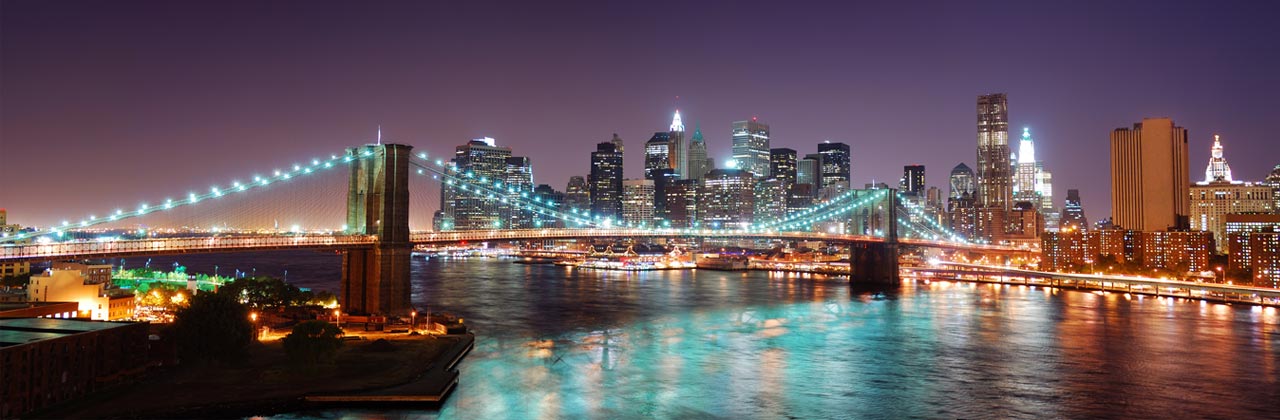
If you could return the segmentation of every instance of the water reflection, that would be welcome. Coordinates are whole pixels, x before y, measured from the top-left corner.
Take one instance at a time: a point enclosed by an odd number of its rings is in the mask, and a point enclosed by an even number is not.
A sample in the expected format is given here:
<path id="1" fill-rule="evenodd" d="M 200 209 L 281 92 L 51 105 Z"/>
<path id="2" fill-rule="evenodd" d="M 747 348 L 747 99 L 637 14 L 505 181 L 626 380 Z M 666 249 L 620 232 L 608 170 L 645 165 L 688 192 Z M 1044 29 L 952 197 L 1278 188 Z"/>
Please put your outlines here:
<path id="1" fill-rule="evenodd" d="M 1277 366 L 1280 317 L 1271 309 L 1028 287 L 935 281 L 906 285 L 898 294 L 880 295 L 852 291 L 843 280 L 807 275 L 756 272 L 672 271 L 633 273 L 522 265 L 491 261 L 414 261 L 414 301 L 433 310 L 443 308 L 462 316 L 480 334 L 476 349 L 462 365 L 462 384 L 440 411 L 337 411 L 298 413 L 284 417 L 381 415 L 438 418 L 699 418 L 1017 417 L 1022 418 L 1162 417 L 1172 416 L 1247 418 L 1277 416 L 1273 402 L 1280 401 Z"/>

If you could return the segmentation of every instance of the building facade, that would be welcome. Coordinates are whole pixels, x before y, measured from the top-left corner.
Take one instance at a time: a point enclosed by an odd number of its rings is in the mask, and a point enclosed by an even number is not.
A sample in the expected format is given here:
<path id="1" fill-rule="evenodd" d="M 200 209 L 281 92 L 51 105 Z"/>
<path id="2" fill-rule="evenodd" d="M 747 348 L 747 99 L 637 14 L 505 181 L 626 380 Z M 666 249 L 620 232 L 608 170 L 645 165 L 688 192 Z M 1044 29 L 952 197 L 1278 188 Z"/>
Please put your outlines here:
<path id="1" fill-rule="evenodd" d="M 687 160 L 688 174 L 682 174 L 684 179 L 690 179 L 701 180 L 705 175 L 708 170 L 706 145 L 704 137 L 699 127 L 696 126 L 689 143 L 689 148 L 687 156 Z"/>
<path id="2" fill-rule="evenodd" d="M 510 210 L 499 197 L 492 198 L 464 190 L 456 183 L 446 183 L 441 189 L 443 207 L 446 222 L 441 225 L 443 230 L 478 230 L 499 228 L 509 226 Z M 505 179 L 507 172 L 507 158 L 512 157 L 510 148 L 497 146 L 494 139 L 488 137 L 472 140 L 456 148 L 454 158 L 449 162 L 461 176 L 472 182 L 488 183 Z"/>
<path id="3" fill-rule="evenodd" d="M 703 183 L 698 205 L 698 215 L 702 226 L 713 228 L 745 229 L 753 223 L 755 203 L 755 175 L 744 169 L 717 169 L 708 173 Z"/>
<path id="4" fill-rule="evenodd" d="M 1191 202 L 1190 226 L 1192 230 L 1212 232 L 1217 252 L 1227 252 L 1226 216 L 1230 214 L 1253 213 L 1269 213 L 1275 210 L 1274 190 L 1270 186 L 1234 180 L 1230 168 L 1224 156 L 1224 150 L 1219 137 L 1215 134 L 1209 163 L 1206 168 L 1204 180 L 1190 186 Z"/>
<path id="5" fill-rule="evenodd" d="M 1189 228 L 1190 200 L 1188 162 L 1187 129 L 1176 126 L 1170 118 L 1148 118 L 1130 128 L 1119 128 L 1111 132 L 1112 223 L 1123 228 L 1147 232 Z"/>
<path id="6" fill-rule="evenodd" d="M 624 180 L 623 187 L 623 222 L 628 226 L 651 226 L 655 219 L 654 211 L 655 207 L 654 197 L 655 193 L 655 180 L 645 179 Z"/>
<path id="7" fill-rule="evenodd" d="M 1012 179 L 1010 158 L 1011 153 L 1008 141 L 1008 106 L 1006 94 L 1001 93 L 978 96 L 977 102 L 977 166 L 976 170 L 977 192 L 976 196 L 978 207 L 986 209 L 999 209 L 1007 211 L 1012 208 Z"/>
<path id="8" fill-rule="evenodd" d="M 834 143 L 827 141 L 818 145 L 820 184 L 819 190 L 831 191 L 836 194 L 849 190 L 851 186 L 851 151 L 849 145 L 838 142 Z"/>
<path id="9" fill-rule="evenodd" d="M 1060 229 L 1066 229 L 1071 228 L 1083 231 L 1088 230 L 1088 222 L 1082 207 L 1082 203 L 1078 189 L 1069 189 L 1066 196 L 1061 219 Z"/>
<path id="10" fill-rule="evenodd" d="M 774 148 L 770 150 L 770 177 L 775 178 L 779 180 L 788 187 L 797 183 L 797 151 L 787 148 Z"/>
<path id="11" fill-rule="evenodd" d="M 597 150 L 591 153 L 591 170 L 588 182 L 591 213 L 606 219 L 621 220 L 622 216 L 623 172 L 623 154 L 613 142 L 602 142 L 597 145 Z"/>
<path id="12" fill-rule="evenodd" d="M 732 127 L 732 157 L 737 163 L 737 168 L 744 170 L 760 178 L 769 176 L 770 162 L 770 130 L 767 124 L 760 122 L 754 117 L 749 120 L 733 122 Z"/>

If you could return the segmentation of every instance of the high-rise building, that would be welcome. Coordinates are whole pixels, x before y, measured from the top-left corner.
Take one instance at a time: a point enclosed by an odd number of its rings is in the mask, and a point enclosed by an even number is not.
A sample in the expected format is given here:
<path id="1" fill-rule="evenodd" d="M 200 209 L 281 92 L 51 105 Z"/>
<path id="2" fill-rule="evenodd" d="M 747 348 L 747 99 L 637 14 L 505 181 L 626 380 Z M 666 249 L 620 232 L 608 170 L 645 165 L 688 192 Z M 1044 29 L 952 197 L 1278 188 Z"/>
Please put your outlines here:
<path id="1" fill-rule="evenodd" d="M 818 144 L 818 153 L 821 157 L 820 164 L 820 189 L 836 192 L 836 193 L 846 191 L 851 188 L 851 158 L 850 147 L 846 144 L 838 142 L 834 143 L 828 141 Z"/>
<path id="2" fill-rule="evenodd" d="M 1215 134 L 1214 137 L 1214 143 L 1211 149 L 1211 157 L 1205 171 L 1205 179 L 1198 184 L 1205 185 L 1215 182 L 1235 183 L 1231 170 L 1224 156 L 1224 149 L 1220 141 L 1220 136 Z"/>
<path id="3" fill-rule="evenodd" d="M 534 186 L 532 176 L 532 170 L 530 159 L 526 157 L 507 157 L 503 181 L 507 189 L 507 201 L 513 203 L 532 192 Z M 533 228 L 534 222 L 533 212 L 520 209 L 512 204 L 502 207 L 506 211 L 507 227 L 519 229 Z"/>
<path id="4" fill-rule="evenodd" d="M 753 220 L 754 206 L 754 176 L 751 172 L 741 169 L 719 169 L 709 172 L 704 180 L 698 202 L 698 215 L 703 227 L 743 229 L 749 227 Z"/>
<path id="5" fill-rule="evenodd" d="M 548 184 L 541 184 L 534 188 L 532 196 L 544 206 L 559 211 L 567 211 L 565 204 L 566 198 L 565 193 L 557 191 Z M 533 215 L 534 219 L 534 228 L 559 228 L 564 227 L 563 221 L 550 212 L 538 212 Z M 583 177 L 571 177 L 581 179 Z"/>
<path id="6" fill-rule="evenodd" d="M 462 190 L 458 184 L 451 184 L 441 189 L 442 201 L 449 200 L 445 208 L 445 220 L 440 227 L 444 230 L 478 230 L 510 227 L 510 216 L 509 205 L 503 203 L 501 198 L 485 196 Z M 473 139 L 465 144 L 456 147 L 451 163 L 458 173 L 469 180 L 481 183 L 489 183 L 505 179 L 507 175 L 507 158 L 511 158 L 511 149 L 506 147 L 497 147 L 494 138 Z"/>
<path id="7" fill-rule="evenodd" d="M 1190 186 L 1191 202 L 1190 226 L 1192 230 L 1212 232 L 1217 252 L 1227 252 L 1226 215 L 1246 213 L 1269 213 L 1275 210 L 1274 190 L 1270 186 L 1234 180 L 1231 174 L 1231 170 L 1225 159 L 1223 147 L 1218 136 L 1215 135 L 1210 161 L 1205 173 L 1205 180 Z"/>
<path id="8" fill-rule="evenodd" d="M 768 125 L 758 122 L 757 118 L 753 117 L 749 120 L 733 122 L 732 127 L 732 155 L 737 164 L 737 168 L 747 171 L 760 178 L 769 176 L 770 144 L 770 130 Z"/>
<path id="9" fill-rule="evenodd" d="M 1190 201 L 1188 162 L 1187 129 L 1176 126 L 1170 118 L 1149 118 L 1133 125 L 1133 129 L 1117 128 L 1111 134 L 1112 216 L 1114 225 L 1127 229 L 1141 231 L 1161 231 L 1169 229 L 1184 229 L 1189 227 Z"/>
<path id="10" fill-rule="evenodd" d="M 623 155 L 612 142 L 597 143 L 597 150 L 591 154 L 591 172 L 589 178 L 589 192 L 591 204 L 591 213 L 604 219 L 620 220 L 622 216 L 623 170 Z"/>
<path id="11" fill-rule="evenodd" d="M 1083 211 L 1082 204 L 1078 189 L 1069 189 L 1065 200 L 1063 213 L 1061 218 L 1060 229 L 1069 229 L 1081 231 L 1087 231 L 1089 226 L 1084 212 Z"/>
<path id="12" fill-rule="evenodd" d="M 787 205 L 787 216 L 797 214 L 808 209 L 814 204 L 814 185 L 806 183 L 798 183 L 792 185 L 789 191 Z"/>
<path id="13" fill-rule="evenodd" d="M 670 149 L 671 145 L 671 132 L 657 132 L 646 142 L 645 149 L 645 179 L 654 179 L 654 171 L 668 168 L 675 169 L 670 166 L 671 159 Z"/>
<path id="14" fill-rule="evenodd" d="M 670 144 L 668 149 L 669 157 L 669 165 L 681 179 L 687 179 L 689 171 L 688 166 L 688 152 L 689 146 L 685 139 L 685 129 L 681 119 L 680 113 L 677 109 L 674 114 L 672 122 L 669 128 L 669 138 Z"/>
<path id="15" fill-rule="evenodd" d="M 687 158 L 688 162 L 688 174 L 681 173 L 684 179 L 692 179 L 701 180 L 705 175 L 708 170 L 708 162 L 706 144 L 702 133 L 699 127 L 695 127 L 689 146 Z"/>
<path id="16" fill-rule="evenodd" d="M 1058 227 L 1060 216 L 1052 201 L 1052 180 L 1051 173 L 1044 169 L 1043 162 L 1036 158 L 1034 141 L 1029 132 L 1029 128 L 1024 128 L 1019 144 L 1019 149 L 1013 171 L 1012 192 L 1014 202 L 1029 202 L 1036 206 L 1046 219 L 1046 227 L 1055 231 Z"/>
<path id="17" fill-rule="evenodd" d="M 654 180 L 645 179 L 624 180 L 623 187 L 623 222 L 628 226 L 649 226 L 653 224 L 655 204 L 654 205 L 655 185 Z"/>
<path id="18" fill-rule="evenodd" d="M 797 151 L 787 148 L 774 148 L 770 150 L 770 177 L 777 178 L 787 187 L 796 183 L 797 175 Z"/>
<path id="19" fill-rule="evenodd" d="M 1277 211 L 1280 211 L 1280 165 L 1276 165 L 1272 171 L 1267 175 L 1262 183 L 1264 185 L 1270 186 L 1273 190 L 1273 195 L 1276 201 L 1274 207 Z"/>
<path id="20" fill-rule="evenodd" d="M 661 221 L 663 227 L 680 228 L 698 227 L 698 201 L 700 197 L 701 185 L 702 181 L 690 179 L 688 180 L 674 180 L 665 186 L 666 218 Z"/>
<path id="21" fill-rule="evenodd" d="M 618 154 L 624 153 L 623 140 L 619 137 L 617 133 L 613 133 L 610 141 L 614 146 Z"/>
<path id="22" fill-rule="evenodd" d="M 925 181 L 925 165 L 906 165 L 904 168 L 903 177 L 900 181 L 900 188 L 903 193 L 917 197 L 924 198 L 924 193 L 926 188 Z"/>
<path id="23" fill-rule="evenodd" d="M 787 213 L 788 205 L 788 183 L 779 178 L 772 177 L 756 182 L 754 193 L 755 205 L 753 212 L 753 223 L 768 223 L 778 221 L 784 218 Z"/>
<path id="24" fill-rule="evenodd" d="M 948 224 L 953 231 L 967 238 L 976 238 L 976 184 L 974 172 L 965 163 L 959 163 L 951 172 L 949 178 L 949 194 L 947 202 L 947 212 L 949 220 Z"/>
<path id="25" fill-rule="evenodd" d="M 1010 160 L 1011 154 L 1008 142 L 1008 120 L 1007 97 L 1002 93 L 979 96 L 977 102 L 977 129 L 978 133 L 977 166 L 976 170 L 978 207 L 985 209 L 1000 209 L 1006 211 L 1012 209 L 1011 167 Z"/>
<path id="26" fill-rule="evenodd" d="M 585 210 L 590 208 L 590 197 L 589 193 L 590 189 L 585 177 L 581 176 L 571 176 L 567 184 L 564 195 L 563 210 L 568 212 L 570 209 Z"/>
<path id="27" fill-rule="evenodd" d="M 804 158 L 798 160 L 796 164 L 796 184 L 806 184 L 811 185 L 813 190 L 815 190 L 820 187 L 820 176 L 819 172 L 821 167 L 821 154 L 807 154 Z"/>
<path id="28" fill-rule="evenodd" d="M 654 195 L 653 200 L 654 207 L 653 218 L 657 226 L 662 226 L 662 222 L 669 218 L 669 209 L 667 197 L 667 190 L 669 185 L 674 182 L 680 180 L 674 169 L 668 168 L 663 168 L 653 172 Z"/>

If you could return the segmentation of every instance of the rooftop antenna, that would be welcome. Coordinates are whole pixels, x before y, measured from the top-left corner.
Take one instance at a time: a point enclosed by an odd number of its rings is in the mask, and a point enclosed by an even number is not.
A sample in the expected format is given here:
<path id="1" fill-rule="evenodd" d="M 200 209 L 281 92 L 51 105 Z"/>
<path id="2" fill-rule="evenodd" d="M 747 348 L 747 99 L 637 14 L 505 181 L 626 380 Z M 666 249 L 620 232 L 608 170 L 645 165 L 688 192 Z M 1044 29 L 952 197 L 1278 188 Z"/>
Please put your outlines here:
<path id="1" fill-rule="evenodd" d="M 380 145 L 381 143 L 381 128 L 379 123 L 377 130 L 377 144 Z"/>

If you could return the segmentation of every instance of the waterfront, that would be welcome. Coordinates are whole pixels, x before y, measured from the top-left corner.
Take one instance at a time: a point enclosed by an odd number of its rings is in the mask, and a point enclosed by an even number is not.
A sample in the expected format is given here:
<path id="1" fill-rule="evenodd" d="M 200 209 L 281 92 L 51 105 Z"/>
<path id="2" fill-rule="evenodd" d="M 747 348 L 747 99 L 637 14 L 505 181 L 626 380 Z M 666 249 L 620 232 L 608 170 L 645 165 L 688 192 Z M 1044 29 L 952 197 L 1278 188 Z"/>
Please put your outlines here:
<path id="1" fill-rule="evenodd" d="M 1272 403 L 1280 398 L 1280 316 L 1275 309 L 1177 299 L 1138 298 L 1029 287 L 951 282 L 910 283 L 895 295 L 862 295 L 851 291 L 845 280 L 826 276 L 753 272 L 682 271 L 622 272 L 517 264 L 498 259 L 413 261 L 414 302 L 461 315 L 478 334 L 477 347 L 462 364 L 459 388 L 439 410 L 328 410 L 276 415 L 280 418 L 386 415 L 430 418 L 645 417 L 767 418 L 958 417 L 1033 418 L 1151 417 L 1266 418 L 1280 416 Z M 300 252 L 257 255 L 322 272 L 337 261 L 331 255 Z M 289 273 L 298 286 L 333 290 L 337 279 L 315 279 Z M 198 268 L 202 262 L 186 256 L 182 263 Z M 226 254 L 198 256 L 200 260 L 230 257 Z M 272 261 L 256 261 L 260 271 Z"/>

